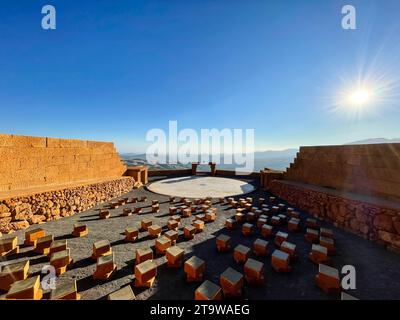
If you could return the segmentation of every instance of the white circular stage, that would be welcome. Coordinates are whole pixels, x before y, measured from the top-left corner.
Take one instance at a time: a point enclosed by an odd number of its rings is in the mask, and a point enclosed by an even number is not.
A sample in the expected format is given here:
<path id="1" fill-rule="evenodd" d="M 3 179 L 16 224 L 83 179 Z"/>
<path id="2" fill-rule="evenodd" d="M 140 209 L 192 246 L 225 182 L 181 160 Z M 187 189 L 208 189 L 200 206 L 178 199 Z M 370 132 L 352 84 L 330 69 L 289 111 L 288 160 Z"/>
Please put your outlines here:
<path id="1" fill-rule="evenodd" d="M 191 198 L 200 198 L 211 197 L 215 198 L 239 195 L 249 193 L 256 189 L 254 186 L 246 182 L 240 180 L 228 178 L 208 176 L 184 176 L 186 177 L 181 177 L 162 180 L 151 183 L 148 187 L 150 191 L 164 195 Z"/>

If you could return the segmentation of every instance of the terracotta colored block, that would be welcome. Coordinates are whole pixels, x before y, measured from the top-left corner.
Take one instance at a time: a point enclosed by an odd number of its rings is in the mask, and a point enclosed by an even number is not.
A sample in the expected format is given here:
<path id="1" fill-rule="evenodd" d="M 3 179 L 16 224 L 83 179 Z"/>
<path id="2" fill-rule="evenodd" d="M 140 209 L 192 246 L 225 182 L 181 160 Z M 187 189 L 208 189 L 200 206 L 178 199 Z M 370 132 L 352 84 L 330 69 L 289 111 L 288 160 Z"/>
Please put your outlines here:
<path id="1" fill-rule="evenodd" d="M 281 209 L 277 206 L 273 206 L 272 205 L 271 210 L 274 214 L 277 214 L 280 210 Z"/>
<path id="2" fill-rule="evenodd" d="M 186 273 L 188 282 L 198 281 L 202 281 L 203 277 L 203 274 L 205 270 L 205 261 L 195 256 L 192 256 L 191 258 L 184 262 L 184 272 Z"/>
<path id="3" fill-rule="evenodd" d="M 300 218 L 300 213 L 296 211 L 294 211 L 288 214 L 291 218 L 301 219 Z"/>
<path id="4" fill-rule="evenodd" d="M 156 253 L 159 254 L 165 254 L 166 250 L 171 246 L 171 240 L 165 236 L 161 236 L 163 237 L 157 238 L 155 243 Z"/>
<path id="5" fill-rule="evenodd" d="M 107 298 L 109 300 L 115 300 L 119 301 L 124 300 L 136 300 L 136 298 L 134 294 L 130 285 L 128 285 L 124 287 L 109 294 Z"/>
<path id="6" fill-rule="evenodd" d="M 195 220 L 192 225 L 195 227 L 197 233 L 202 232 L 204 228 L 204 221 L 199 220 Z"/>
<path id="7" fill-rule="evenodd" d="M 110 244 L 108 240 L 101 240 L 94 243 L 93 242 L 93 246 L 92 259 L 98 260 L 97 259 L 102 256 L 111 254 L 112 253 L 112 249 Z"/>
<path id="8" fill-rule="evenodd" d="M 279 204 L 278 205 L 279 211 L 281 212 L 285 210 L 286 206 L 286 205 L 281 203 Z"/>
<path id="9" fill-rule="evenodd" d="M 86 224 L 82 223 L 75 223 L 74 226 L 74 228 L 72 232 L 72 236 L 77 237 L 82 237 L 87 235 L 88 233 L 88 228 Z"/>
<path id="10" fill-rule="evenodd" d="M 320 234 L 322 237 L 331 238 L 333 239 L 333 233 L 332 229 L 326 228 L 320 228 Z"/>
<path id="11" fill-rule="evenodd" d="M 1 266 L 0 277 L 0 290 L 7 291 L 9 290 L 11 286 L 14 282 L 27 279 L 29 270 L 30 262 L 31 261 L 27 260 L 26 261 L 9 264 L 2 267 Z"/>
<path id="12" fill-rule="evenodd" d="M 263 263 L 253 259 L 249 258 L 246 262 L 244 266 L 244 272 L 246 281 L 251 284 L 262 284 L 264 281 L 264 265 Z"/>
<path id="13" fill-rule="evenodd" d="M 306 227 L 311 228 L 317 228 L 317 220 L 313 218 L 307 218 L 306 223 Z"/>
<path id="14" fill-rule="evenodd" d="M 2 257 L 11 254 L 18 253 L 19 251 L 19 247 L 17 244 L 18 239 L 17 238 L 16 236 L 12 237 L 3 239 L 0 239 L 0 257 Z"/>
<path id="15" fill-rule="evenodd" d="M 147 261 L 141 263 L 135 266 L 135 287 L 146 287 L 148 288 L 152 286 L 154 282 L 155 278 L 157 274 L 157 268 L 156 264 L 152 261 L 151 260 L 147 260 Z"/>
<path id="16" fill-rule="evenodd" d="M 105 280 L 109 279 L 116 270 L 117 266 L 114 262 L 114 256 L 112 252 L 111 254 L 100 256 L 97 259 L 96 269 L 93 275 L 93 279 L 98 279 Z"/>
<path id="17" fill-rule="evenodd" d="M 179 224 L 181 222 L 181 218 L 180 215 L 172 215 L 174 216 L 170 217 L 170 220 L 174 220 L 178 222 Z"/>
<path id="18" fill-rule="evenodd" d="M 184 254 L 184 250 L 180 248 L 177 246 L 170 246 L 166 251 L 167 266 L 171 268 L 179 268 L 182 266 Z"/>
<path id="19" fill-rule="evenodd" d="M 272 216 L 271 220 L 271 224 L 274 226 L 277 226 L 281 224 L 281 218 L 278 216 Z"/>
<path id="20" fill-rule="evenodd" d="M 262 206 L 260 205 L 264 204 L 265 200 L 264 198 L 259 198 L 258 201 L 259 206 Z"/>
<path id="21" fill-rule="evenodd" d="M 160 226 L 156 225 L 152 225 L 147 228 L 147 232 L 148 231 L 150 237 L 153 238 L 158 238 L 161 234 L 162 228 Z"/>
<path id="22" fill-rule="evenodd" d="M 229 218 L 225 220 L 225 227 L 229 230 L 233 230 L 235 227 L 235 220 L 234 220 L 230 218 Z"/>
<path id="23" fill-rule="evenodd" d="M 175 197 L 171 196 L 170 198 L 169 196 L 169 201 L 170 203 L 174 203 L 175 201 Z"/>
<path id="24" fill-rule="evenodd" d="M 152 205 L 159 205 L 159 200 L 152 200 Z"/>
<path id="25" fill-rule="evenodd" d="M 76 280 L 73 280 L 62 284 L 58 284 L 58 282 L 55 289 L 51 291 L 50 300 L 80 300 L 80 294 L 78 294 L 77 289 Z"/>
<path id="26" fill-rule="evenodd" d="M 109 206 L 111 209 L 115 209 L 119 208 L 120 204 L 119 202 L 111 202 L 109 205 Z M 100 212 L 103 211 L 102 209 Z M 104 211 L 106 211 L 105 209 Z"/>
<path id="27" fill-rule="evenodd" d="M 63 239 L 65 240 L 59 240 L 53 241 L 50 247 L 50 254 L 52 254 L 56 252 L 63 251 L 68 249 L 68 246 L 67 239 Z"/>
<path id="28" fill-rule="evenodd" d="M 222 300 L 222 292 L 221 287 L 208 280 L 205 280 L 201 285 L 201 286 L 196 289 L 195 294 L 195 300 Z"/>
<path id="29" fill-rule="evenodd" d="M 165 237 L 166 237 L 170 240 L 172 245 L 176 245 L 175 244 L 178 238 L 179 234 L 177 231 L 173 230 L 170 230 L 164 233 Z"/>
<path id="30" fill-rule="evenodd" d="M 53 235 L 48 235 L 37 239 L 36 244 L 36 246 L 34 250 L 35 252 L 40 254 L 47 255 L 50 253 L 50 249 L 51 245 L 54 240 L 54 239 Z"/>
<path id="31" fill-rule="evenodd" d="M 319 244 L 324 247 L 326 247 L 328 251 L 328 255 L 332 255 L 336 252 L 334 240 L 331 238 L 320 236 L 319 240 Z"/>
<path id="32" fill-rule="evenodd" d="M 193 226 L 185 226 L 183 230 L 184 232 L 184 237 L 187 239 L 193 239 L 194 235 L 196 231 L 196 228 Z"/>
<path id="33" fill-rule="evenodd" d="M 295 211 L 294 208 L 290 207 L 289 206 L 286 210 L 287 214 L 290 216 L 291 213 Z"/>
<path id="34" fill-rule="evenodd" d="M 319 263 L 325 264 L 329 262 L 328 253 L 328 252 L 327 248 L 317 244 L 313 244 L 312 247 L 309 257 L 312 262 L 316 264 L 321 264 Z"/>
<path id="35" fill-rule="evenodd" d="M 271 257 L 271 265 L 274 270 L 278 272 L 290 272 L 292 269 L 289 264 L 290 260 L 290 256 L 287 253 L 280 250 L 276 249 L 273 253 Z"/>
<path id="36" fill-rule="evenodd" d="M 255 219 L 257 219 L 263 214 L 262 210 L 257 209 L 257 210 L 254 211 L 255 217 Z"/>
<path id="37" fill-rule="evenodd" d="M 99 214 L 99 218 L 102 219 L 108 219 L 110 216 L 110 212 L 107 210 L 100 210 Z"/>
<path id="38" fill-rule="evenodd" d="M 254 225 L 249 223 L 245 223 L 244 225 L 243 223 L 242 230 L 242 234 L 245 236 L 249 236 L 253 234 L 254 232 Z"/>
<path id="39" fill-rule="evenodd" d="M 124 208 L 123 211 L 122 215 L 125 216 L 130 216 L 132 213 L 132 209 L 126 208 Z"/>
<path id="40" fill-rule="evenodd" d="M 265 218 L 259 218 L 257 221 L 257 228 L 261 229 L 264 224 L 267 224 L 267 219 Z"/>
<path id="41" fill-rule="evenodd" d="M 300 229 L 300 220 L 296 218 L 291 218 L 288 223 L 288 230 L 291 232 L 298 232 Z"/>
<path id="42" fill-rule="evenodd" d="M 144 231 L 148 231 L 148 229 L 152 224 L 152 220 L 150 219 L 144 219 L 142 220 L 141 221 L 141 230 Z"/>
<path id="43" fill-rule="evenodd" d="M 11 287 L 6 296 L 6 299 L 23 299 L 38 300 L 42 299 L 43 294 L 42 290 L 40 286 L 40 276 L 34 276 L 36 277 L 29 278 L 22 280 L 14 282 Z"/>
<path id="44" fill-rule="evenodd" d="M 125 241 L 130 242 L 135 242 L 133 241 L 137 240 L 139 233 L 138 229 L 135 227 L 129 227 L 125 229 Z"/>
<path id="45" fill-rule="evenodd" d="M 142 208 L 140 207 L 134 207 L 134 209 L 133 209 L 135 214 L 138 214 L 142 213 Z"/>
<path id="46" fill-rule="evenodd" d="M 297 259 L 296 245 L 287 241 L 283 241 L 280 247 L 280 250 L 289 254 L 291 260 L 292 259 Z"/>
<path id="47" fill-rule="evenodd" d="M 264 208 L 260 211 L 262 211 L 262 214 L 266 215 L 268 217 L 272 215 L 272 211 L 268 208 Z"/>
<path id="48" fill-rule="evenodd" d="M 70 257 L 70 251 L 71 250 L 68 249 L 61 251 L 54 252 L 56 253 L 51 254 L 50 261 L 50 265 L 52 265 L 56 270 L 57 275 L 60 275 L 66 272 L 68 266 L 72 263 L 72 259 Z"/>
<path id="49" fill-rule="evenodd" d="M 268 254 L 268 241 L 267 241 L 260 239 L 256 239 L 253 244 L 252 249 L 253 249 L 253 253 L 257 256 L 264 256 Z"/>
<path id="50" fill-rule="evenodd" d="M 319 234 L 318 230 L 313 229 L 309 228 L 307 228 L 305 236 L 305 239 L 309 242 L 313 243 L 317 243 L 318 241 Z"/>
<path id="51" fill-rule="evenodd" d="M 224 204 L 225 202 L 225 198 L 224 197 L 220 197 L 219 199 L 219 203 Z"/>
<path id="52" fill-rule="evenodd" d="M 152 205 L 151 210 L 152 213 L 158 213 L 160 210 L 159 204 L 154 204 L 156 205 Z"/>
<path id="53" fill-rule="evenodd" d="M 144 262 L 148 260 L 153 260 L 153 252 L 151 248 L 140 248 L 136 250 L 135 255 L 135 264 L 139 264 Z"/>
<path id="54" fill-rule="evenodd" d="M 167 228 L 170 230 L 174 230 L 174 231 L 178 230 L 179 224 L 179 222 L 175 220 L 169 220 L 167 223 Z"/>
<path id="55" fill-rule="evenodd" d="M 211 222 L 215 221 L 216 217 L 216 213 L 213 211 L 212 210 L 208 210 L 205 214 L 205 219 L 207 222 Z"/>
<path id="56" fill-rule="evenodd" d="M 128 201 L 127 203 L 134 203 L 138 202 L 138 198 L 136 197 L 131 197 Z"/>
<path id="57" fill-rule="evenodd" d="M 274 241 L 277 246 L 280 247 L 283 242 L 287 240 L 289 235 L 287 233 L 280 231 L 276 233 Z"/>
<path id="58" fill-rule="evenodd" d="M 37 239 L 45 236 L 45 232 L 43 229 L 39 228 L 36 228 L 25 232 L 25 238 L 24 245 L 27 246 L 34 246 L 36 245 L 36 241 Z"/>
<path id="59" fill-rule="evenodd" d="M 193 221 L 199 220 L 201 221 L 205 221 L 206 219 L 206 218 L 205 214 L 199 214 L 195 215 L 195 217 Z"/>
<path id="60" fill-rule="evenodd" d="M 169 214 L 171 215 L 175 215 L 177 211 L 177 207 L 176 207 L 172 206 L 174 207 L 169 207 Z"/>
<path id="61" fill-rule="evenodd" d="M 261 233 L 263 237 L 268 238 L 272 236 L 273 234 L 273 227 L 267 224 L 264 224 L 261 229 Z"/>
<path id="62" fill-rule="evenodd" d="M 143 196 L 139 198 L 139 202 L 146 202 L 147 200 L 147 196 Z"/>
<path id="63" fill-rule="evenodd" d="M 245 210 L 249 212 L 250 212 L 252 208 L 252 204 L 250 203 L 246 203 L 245 206 Z"/>
<path id="64" fill-rule="evenodd" d="M 323 264 L 319 264 L 319 271 L 315 279 L 317 286 L 320 288 L 325 292 L 329 294 L 332 293 L 338 293 L 340 290 L 340 286 L 339 271 L 335 268 Z"/>
<path id="65" fill-rule="evenodd" d="M 182 217 L 190 217 L 192 213 L 191 208 L 186 208 L 182 210 Z"/>
<path id="66" fill-rule="evenodd" d="M 225 296 L 226 297 L 238 297 L 242 295 L 242 290 L 244 283 L 244 278 L 242 274 L 232 268 L 229 267 L 221 274 L 220 279 L 220 284 L 222 289 Z"/>
<path id="67" fill-rule="evenodd" d="M 231 208 L 237 208 L 238 206 L 238 202 L 234 200 L 235 201 L 231 201 L 230 204 Z"/>
<path id="68" fill-rule="evenodd" d="M 218 251 L 221 252 L 226 252 L 230 250 L 230 242 L 231 238 L 228 236 L 223 234 L 220 234 L 216 239 L 216 246 Z"/>
<path id="69" fill-rule="evenodd" d="M 246 246 L 239 244 L 239 245 L 235 247 L 233 257 L 236 262 L 237 263 L 242 264 L 240 263 L 245 263 L 249 257 L 250 253 L 250 248 L 249 248 Z"/>
<path id="70" fill-rule="evenodd" d="M 246 220 L 249 222 L 254 222 L 256 220 L 256 216 L 254 212 L 248 212 L 246 215 Z"/>

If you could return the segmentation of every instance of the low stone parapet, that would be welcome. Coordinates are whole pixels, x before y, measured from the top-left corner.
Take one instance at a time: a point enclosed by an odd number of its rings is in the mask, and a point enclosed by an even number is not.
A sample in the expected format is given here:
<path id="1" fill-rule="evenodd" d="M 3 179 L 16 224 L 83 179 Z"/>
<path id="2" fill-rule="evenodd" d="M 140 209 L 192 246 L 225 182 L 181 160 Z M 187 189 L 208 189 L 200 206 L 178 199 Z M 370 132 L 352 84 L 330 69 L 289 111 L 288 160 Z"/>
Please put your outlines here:
<path id="1" fill-rule="evenodd" d="M 29 227 L 29 225 L 58 219 L 62 217 L 67 217 L 86 210 L 100 203 L 105 202 L 129 192 L 134 187 L 134 179 L 131 177 L 118 177 L 106 179 L 89 181 L 78 183 L 31 189 L 10 193 L 0 193 L 0 232 L 7 233 L 17 230 Z"/>
<path id="2" fill-rule="evenodd" d="M 370 240 L 378 242 L 384 245 L 389 249 L 400 252 L 400 203 L 381 198 L 364 196 L 352 193 L 340 192 L 336 190 L 284 180 L 274 180 L 269 183 L 269 191 L 275 195 L 283 199 L 300 210 L 308 212 L 314 216 L 333 223 L 337 226 Z"/>

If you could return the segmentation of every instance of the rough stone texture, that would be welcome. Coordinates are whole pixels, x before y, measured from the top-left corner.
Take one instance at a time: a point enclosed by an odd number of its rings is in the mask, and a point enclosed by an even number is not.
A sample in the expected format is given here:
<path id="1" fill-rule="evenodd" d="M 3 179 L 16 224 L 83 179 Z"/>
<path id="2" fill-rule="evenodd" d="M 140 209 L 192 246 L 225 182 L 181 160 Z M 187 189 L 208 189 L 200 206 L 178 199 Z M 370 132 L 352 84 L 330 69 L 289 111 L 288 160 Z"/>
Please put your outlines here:
<path id="1" fill-rule="evenodd" d="M 0 134 L 0 193 L 26 189 L 34 187 L 90 180 L 112 178 L 122 176 L 127 169 L 122 163 L 114 147 L 113 143 L 105 142 L 88 141 L 39 137 L 32 137 Z M 0 214 L 3 209 L 0 206 Z"/>
<path id="2" fill-rule="evenodd" d="M 275 195 L 284 199 L 290 204 L 319 218 L 332 222 L 337 226 L 361 236 L 372 241 L 376 241 L 385 245 L 390 249 L 397 251 L 400 247 L 400 211 L 398 207 L 393 207 L 373 201 L 369 202 L 365 200 L 356 200 L 350 196 L 334 194 L 327 188 L 322 188 L 316 189 L 315 187 L 283 180 L 275 180 L 270 183 L 269 190 Z"/>
<path id="3" fill-rule="evenodd" d="M 0 200 L 0 233 L 6 233 L 21 229 L 26 229 L 29 225 L 47 221 L 56 220 L 62 217 L 67 217 L 86 210 L 98 204 L 119 196 L 128 192 L 133 188 L 134 183 L 134 179 L 130 177 L 122 177 L 111 179 L 96 183 L 83 185 L 74 186 L 57 190 L 33 194 L 28 196 L 16 197 L 5 200 Z"/>

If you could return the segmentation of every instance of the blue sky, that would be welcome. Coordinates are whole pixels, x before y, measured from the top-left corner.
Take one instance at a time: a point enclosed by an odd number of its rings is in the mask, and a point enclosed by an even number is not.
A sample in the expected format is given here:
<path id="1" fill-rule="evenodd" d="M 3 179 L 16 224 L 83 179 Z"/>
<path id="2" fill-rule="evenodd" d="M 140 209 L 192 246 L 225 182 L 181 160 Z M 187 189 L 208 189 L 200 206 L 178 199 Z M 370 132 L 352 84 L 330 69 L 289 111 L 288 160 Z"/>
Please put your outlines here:
<path id="1" fill-rule="evenodd" d="M 356 82 L 357 76 L 377 78 L 383 75 L 395 85 L 400 69 L 399 20 L 400 4 L 398 0 L 365 0 L 361 1 L 317 0 L 238 1 L 232 0 L 104 1 L 60 1 L 2 0 L 0 8 L 0 132 L 7 133 L 114 141 L 121 152 L 143 152 L 146 146 L 145 135 L 151 128 L 167 128 L 169 120 L 177 120 L 179 129 L 188 128 L 255 128 L 256 150 L 276 149 L 318 144 L 338 144 L 374 137 L 400 138 L 400 111 L 395 88 L 385 92 L 384 100 L 374 104 L 372 112 L 366 112 L 356 119 L 343 112 L 332 112 L 337 93 Z M 41 7 L 46 4 L 55 5 L 57 12 L 57 29 L 50 31 L 41 29 Z M 350 3 L 357 8 L 357 30 L 342 30 L 341 25 L 341 7 Z"/>

